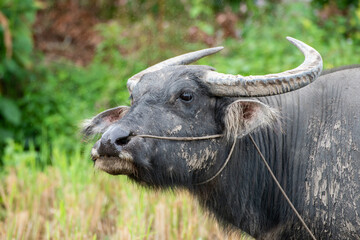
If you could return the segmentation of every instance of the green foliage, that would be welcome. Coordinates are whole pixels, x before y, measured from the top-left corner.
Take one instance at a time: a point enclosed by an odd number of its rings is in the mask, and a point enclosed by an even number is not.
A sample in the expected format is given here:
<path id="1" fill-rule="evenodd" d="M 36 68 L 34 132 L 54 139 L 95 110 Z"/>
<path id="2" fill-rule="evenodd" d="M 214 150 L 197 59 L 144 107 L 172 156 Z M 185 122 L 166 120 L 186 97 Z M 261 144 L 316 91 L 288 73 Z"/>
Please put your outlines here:
<path id="1" fill-rule="evenodd" d="M 19 127 L 22 117 L 18 100 L 24 94 L 24 87 L 33 76 L 30 71 L 33 67 L 32 56 L 33 45 L 32 38 L 32 24 L 35 20 L 36 6 L 34 0 L 4 0 L 0 2 L 0 137 L 0 157 L 6 140 L 15 136 L 15 128 Z"/>
<path id="2" fill-rule="evenodd" d="M 29 147 L 32 143 L 40 152 L 44 144 L 51 144 L 55 141 L 62 141 L 65 149 L 69 151 L 73 149 L 73 144 L 81 139 L 80 132 L 81 121 L 86 118 L 91 117 L 91 114 L 101 111 L 112 106 L 128 104 L 128 94 L 126 88 L 126 79 L 138 69 L 133 70 L 137 65 L 126 59 L 116 49 L 119 43 L 123 45 L 123 41 L 118 42 L 117 38 L 120 30 L 116 24 L 111 24 L 102 26 L 101 31 L 105 39 L 99 46 L 93 62 L 86 67 L 77 67 L 66 61 L 59 61 L 52 63 L 42 63 L 31 69 L 27 70 L 31 78 L 24 82 L 21 90 L 25 93 L 15 97 L 16 101 L 6 98 L 0 98 L 0 115 L 4 117 L 7 123 L 3 125 L 4 129 L 0 128 L 1 135 L 13 138 Z M 43 159 L 42 163 L 50 162 Z M 49 152 L 45 157 L 50 157 Z M 41 58 L 36 59 L 41 62 Z"/>
<path id="3" fill-rule="evenodd" d="M 319 13 L 319 17 L 316 21 L 319 25 L 323 26 L 326 32 L 333 32 L 340 33 L 345 37 L 350 39 L 359 45 L 360 41 L 360 2 L 357 0 L 313 0 L 312 5 L 318 9 Z"/>
<path id="4" fill-rule="evenodd" d="M 317 7 L 319 8 L 323 8 L 324 6 L 332 4 L 337 6 L 338 7 L 342 10 L 344 10 L 351 7 L 358 7 L 359 5 L 359 1 L 357 0 L 312 0 L 312 4 Z"/>
<path id="5" fill-rule="evenodd" d="M 15 104 L 14 103 L 14 102 L 6 98 L 0 97 L 0 110 L 1 114 L 9 123 L 14 125 L 17 126 L 20 124 L 21 114 L 19 110 Z"/>
<path id="6" fill-rule="evenodd" d="M 23 134 L 22 139 L 28 139 L 30 142 L 35 141 L 37 147 L 44 140 L 41 136 L 45 133 L 45 138 L 51 142 L 55 140 L 66 136 L 68 149 L 71 149 L 71 145 L 81 137 L 78 135 L 80 124 L 82 119 L 89 117 L 89 112 L 98 112 L 115 105 L 122 104 L 127 104 L 127 94 L 125 86 L 126 81 L 119 81 L 126 78 L 127 71 L 121 71 L 128 67 L 126 62 L 122 59 L 120 53 L 111 54 L 111 61 L 116 67 L 112 65 L 102 63 L 97 59 L 90 65 L 84 68 L 77 68 L 65 62 L 55 64 L 51 64 L 47 67 L 52 71 L 46 71 L 44 75 L 38 80 L 41 82 L 31 82 L 27 87 L 27 93 L 20 101 L 20 105 L 23 110 L 23 114 L 28 117 L 22 120 L 21 127 L 22 131 L 18 135 Z"/>

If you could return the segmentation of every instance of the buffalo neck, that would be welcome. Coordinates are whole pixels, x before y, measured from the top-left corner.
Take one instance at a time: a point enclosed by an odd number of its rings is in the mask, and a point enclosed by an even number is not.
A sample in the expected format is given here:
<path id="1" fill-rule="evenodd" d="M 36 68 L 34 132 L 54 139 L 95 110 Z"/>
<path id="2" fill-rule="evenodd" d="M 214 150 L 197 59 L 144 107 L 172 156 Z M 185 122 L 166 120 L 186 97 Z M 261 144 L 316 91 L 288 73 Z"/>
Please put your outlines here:
<path id="1" fill-rule="evenodd" d="M 228 227 L 235 226 L 255 237 L 261 236 L 268 232 L 281 226 L 298 224 L 298 220 L 268 172 L 248 135 L 238 140 L 231 160 L 218 179 L 210 183 L 195 189 L 195 193 L 199 198 L 200 202 L 222 222 Z M 308 157 L 309 153 L 303 150 L 306 131 L 302 130 L 304 123 L 308 121 L 309 115 L 301 115 L 303 106 L 291 106 L 298 94 L 292 95 L 283 95 L 259 99 L 263 102 L 286 113 L 281 115 L 280 119 L 274 126 L 261 129 L 252 133 L 254 139 L 278 180 L 297 209 L 302 215 L 305 200 L 297 196 L 304 196 L 307 166 L 304 162 L 297 161 Z M 224 159 L 216 159 L 221 163 Z"/>

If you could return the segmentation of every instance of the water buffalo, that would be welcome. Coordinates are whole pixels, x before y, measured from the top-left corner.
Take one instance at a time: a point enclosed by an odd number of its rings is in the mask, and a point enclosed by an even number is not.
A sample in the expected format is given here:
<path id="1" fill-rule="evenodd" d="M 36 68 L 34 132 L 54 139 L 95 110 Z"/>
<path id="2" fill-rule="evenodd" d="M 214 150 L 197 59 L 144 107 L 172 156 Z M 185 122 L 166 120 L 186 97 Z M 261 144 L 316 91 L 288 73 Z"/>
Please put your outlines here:
<path id="1" fill-rule="evenodd" d="M 287 38 L 305 54 L 305 61 L 297 68 L 277 74 L 258 76 L 244 76 L 218 73 L 210 66 L 186 65 L 208 55 L 218 52 L 222 48 L 212 48 L 186 54 L 159 63 L 137 74 L 128 80 L 128 89 L 131 95 L 131 107 L 120 106 L 101 113 L 85 122 L 84 135 L 103 134 L 91 150 L 95 167 L 111 174 L 123 174 L 143 185 L 155 188 L 184 188 L 189 190 L 214 217 L 226 227 L 240 229 L 259 239 L 306 239 L 310 237 L 272 179 L 252 141 L 252 137 L 290 199 L 317 239 L 359 239 L 360 233 L 360 96 L 360 68 L 344 69 L 321 75 L 322 59 L 317 51 L 298 40 Z"/>

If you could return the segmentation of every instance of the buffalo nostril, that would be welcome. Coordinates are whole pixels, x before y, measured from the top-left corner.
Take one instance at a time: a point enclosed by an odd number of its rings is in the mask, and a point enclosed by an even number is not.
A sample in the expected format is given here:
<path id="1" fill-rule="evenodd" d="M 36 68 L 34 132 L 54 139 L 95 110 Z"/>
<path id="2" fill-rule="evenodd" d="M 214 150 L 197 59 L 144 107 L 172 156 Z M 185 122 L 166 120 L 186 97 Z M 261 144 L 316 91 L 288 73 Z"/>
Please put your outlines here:
<path id="1" fill-rule="evenodd" d="M 121 146 L 126 145 L 130 140 L 130 138 L 128 137 L 120 137 L 116 139 L 115 144 Z"/>
<path id="2" fill-rule="evenodd" d="M 119 127 L 116 127 L 112 129 L 109 135 L 110 141 L 112 143 L 116 146 L 122 146 L 127 144 L 130 140 L 129 135 L 130 137 L 130 132 Z"/>
<path id="3" fill-rule="evenodd" d="M 98 151 L 100 155 L 113 156 L 118 156 L 119 152 L 121 151 L 123 146 L 127 144 L 130 140 L 130 132 L 126 130 L 124 130 L 120 127 L 119 126 L 115 126 L 111 128 L 110 128 L 105 132 L 101 138 L 99 147 L 99 151 Z"/>

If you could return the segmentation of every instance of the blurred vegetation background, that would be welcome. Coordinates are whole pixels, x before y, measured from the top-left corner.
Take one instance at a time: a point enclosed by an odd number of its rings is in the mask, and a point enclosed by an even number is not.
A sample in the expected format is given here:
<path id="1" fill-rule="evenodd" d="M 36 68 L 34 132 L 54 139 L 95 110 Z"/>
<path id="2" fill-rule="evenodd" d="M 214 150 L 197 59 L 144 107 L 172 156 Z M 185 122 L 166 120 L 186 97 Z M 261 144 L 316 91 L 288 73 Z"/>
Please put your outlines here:
<path id="1" fill-rule="evenodd" d="M 127 182 L 124 177 L 113 177 L 93 172 L 89 155 L 91 143 L 83 143 L 79 131 L 81 121 L 111 107 L 128 104 L 126 81 L 132 75 L 154 63 L 179 54 L 208 47 L 223 45 L 225 49 L 221 53 L 198 62 L 216 67 L 218 71 L 245 75 L 277 72 L 295 67 L 304 60 L 300 53 L 285 40 L 285 36 L 291 36 L 310 44 L 322 54 L 325 68 L 360 63 L 360 9 L 358 0 L 305 0 L 301 1 L 269 0 L 87 0 L 0 0 L 0 239 L 216 239 L 246 237 L 240 233 L 224 234 L 214 222 L 208 221 L 195 202 L 184 193 L 177 197 L 172 193 L 164 194 L 150 193 Z"/>

